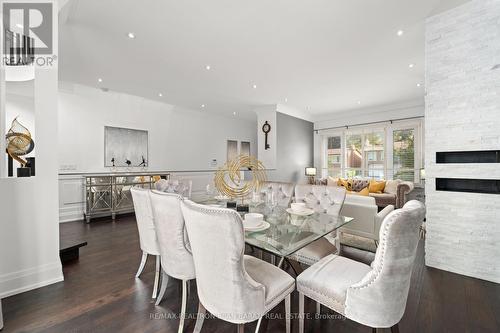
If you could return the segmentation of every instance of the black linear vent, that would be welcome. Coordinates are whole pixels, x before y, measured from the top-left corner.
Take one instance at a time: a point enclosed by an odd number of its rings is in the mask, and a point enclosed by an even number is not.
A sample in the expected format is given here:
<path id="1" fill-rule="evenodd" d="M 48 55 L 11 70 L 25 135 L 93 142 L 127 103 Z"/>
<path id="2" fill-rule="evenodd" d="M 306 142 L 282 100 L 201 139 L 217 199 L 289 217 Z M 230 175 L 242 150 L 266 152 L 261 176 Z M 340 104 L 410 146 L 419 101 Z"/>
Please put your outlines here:
<path id="1" fill-rule="evenodd" d="M 500 180 L 474 179 L 467 179 L 445 178 L 436 178 L 436 190 L 441 191 L 465 192 L 478 193 L 496 194 L 500 194 Z"/>
<path id="2" fill-rule="evenodd" d="M 500 163 L 500 150 L 489 150 L 487 151 L 466 151 L 444 152 L 436 152 L 436 163 Z"/>

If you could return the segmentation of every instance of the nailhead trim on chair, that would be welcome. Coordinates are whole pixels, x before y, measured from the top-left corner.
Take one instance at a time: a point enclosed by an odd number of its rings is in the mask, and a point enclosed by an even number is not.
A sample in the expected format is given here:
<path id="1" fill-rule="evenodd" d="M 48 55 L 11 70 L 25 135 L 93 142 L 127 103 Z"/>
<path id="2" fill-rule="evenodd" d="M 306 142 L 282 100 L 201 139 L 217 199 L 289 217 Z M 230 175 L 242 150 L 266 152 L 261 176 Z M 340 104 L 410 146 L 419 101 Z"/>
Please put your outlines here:
<path id="1" fill-rule="evenodd" d="M 325 299 L 321 300 L 316 297 L 312 297 L 308 294 L 303 294 L 306 296 L 320 303 L 341 314 L 344 315 L 345 311 L 345 304 L 335 299 L 330 296 L 320 292 L 308 286 L 306 286 L 302 284 L 302 288 L 307 289 L 313 293 L 319 294 L 320 295 L 324 297 L 324 298 Z M 338 305 L 339 307 L 336 306 Z"/>
<path id="2" fill-rule="evenodd" d="M 367 281 L 362 284 L 358 283 L 353 285 L 348 289 L 357 290 L 363 289 L 368 287 L 378 279 L 383 268 L 383 264 L 384 264 L 383 260 L 387 245 L 387 241 L 386 239 L 388 230 L 392 223 L 386 223 L 383 232 L 383 237 L 381 242 L 380 242 L 378 252 L 379 248 L 381 252 L 380 258 L 381 256 L 381 261 L 379 267 L 373 268 L 372 272 L 374 272 L 371 277 Z M 393 214 L 391 220 L 395 219 L 402 215 L 402 210 Z M 380 244 L 382 244 L 382 247 L 380 247 Z"/>

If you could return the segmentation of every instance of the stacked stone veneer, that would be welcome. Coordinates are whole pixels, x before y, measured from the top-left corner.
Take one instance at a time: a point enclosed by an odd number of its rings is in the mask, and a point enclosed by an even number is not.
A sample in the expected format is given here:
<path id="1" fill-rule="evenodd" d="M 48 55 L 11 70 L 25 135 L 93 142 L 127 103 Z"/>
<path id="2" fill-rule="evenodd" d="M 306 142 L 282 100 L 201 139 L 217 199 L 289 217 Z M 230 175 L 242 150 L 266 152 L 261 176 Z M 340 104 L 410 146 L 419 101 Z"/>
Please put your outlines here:
<path id="1" fill-rule="evenodd" d="M 500 164 L 435 164 L 437 151 L 451 151 L 500 149 L 500 3 L 500 0 L 473 0 L 461 6 L 428 19 L 426 26 L 426 100 L 425 123 L 427 231 L 425 259 L 426 265 L 462 274 L 500 283 L 500 195 L 435 191 L 435 177 L 454 178 L 500 179 Z"/>

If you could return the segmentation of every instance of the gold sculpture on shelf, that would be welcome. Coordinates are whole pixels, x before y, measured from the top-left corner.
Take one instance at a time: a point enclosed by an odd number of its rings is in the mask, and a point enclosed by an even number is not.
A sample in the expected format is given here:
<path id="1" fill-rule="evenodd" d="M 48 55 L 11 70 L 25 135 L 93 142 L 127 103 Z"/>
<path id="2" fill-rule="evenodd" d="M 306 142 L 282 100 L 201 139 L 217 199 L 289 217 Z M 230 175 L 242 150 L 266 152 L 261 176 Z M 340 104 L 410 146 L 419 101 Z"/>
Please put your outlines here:
<path id="1" fill-rule="evenodd" d="M 246 155 L 240 155 L 226 162 L 223 167 L 218 169 L 215 175 L 214 182 L 217 189 L 221 195 L 224 195 L 230 198 L 239 198 L 244 199 L 253 191 L 260 188 L 261 184 L 266 180 L 265 168 L 261 161 L 252 156 Z M 244 182 L 241 176 L 241 170 L 245 169 L 250 170 L 251 175 L 251 179 Z"/>
<path id="2" fill-rule="evenodd" d="M 27 161 L 19 157 L 29 154 L 34 148 L 34 143 L 32 139 L 30 131 L 26 127 L 19 123 L 16 117 L 12 122 L 11 127 L 6 135 L 7 146 L 6 149 L 8 155 L 20 163 L 22 167 L 26 166 Z"/>

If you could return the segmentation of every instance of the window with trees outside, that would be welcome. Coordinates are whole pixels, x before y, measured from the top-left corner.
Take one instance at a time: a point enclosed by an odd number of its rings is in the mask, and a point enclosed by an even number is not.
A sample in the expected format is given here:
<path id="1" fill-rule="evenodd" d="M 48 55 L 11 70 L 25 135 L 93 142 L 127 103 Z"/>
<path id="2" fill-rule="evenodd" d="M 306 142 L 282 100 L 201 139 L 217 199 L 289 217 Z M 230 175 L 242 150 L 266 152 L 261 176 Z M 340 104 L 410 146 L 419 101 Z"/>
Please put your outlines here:
<path id="1" fill-rule="evenodd" d="M 395 126 L 391 125 L 372 127 L 366 127 L 359 129 L 347 129 L 333 132 L 324 136 L 324 146 L 325 152 L 323 172 L 323 176 L 354 178 L 355 177 L 363 177 L 377 179 L 397 179 L 418 182 L 420 174 L 419 170 L 422 165 L 421 135 L 420 122 L 405 126 Z"/>

